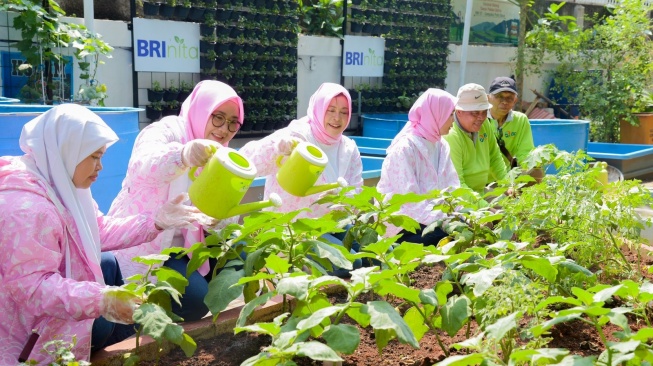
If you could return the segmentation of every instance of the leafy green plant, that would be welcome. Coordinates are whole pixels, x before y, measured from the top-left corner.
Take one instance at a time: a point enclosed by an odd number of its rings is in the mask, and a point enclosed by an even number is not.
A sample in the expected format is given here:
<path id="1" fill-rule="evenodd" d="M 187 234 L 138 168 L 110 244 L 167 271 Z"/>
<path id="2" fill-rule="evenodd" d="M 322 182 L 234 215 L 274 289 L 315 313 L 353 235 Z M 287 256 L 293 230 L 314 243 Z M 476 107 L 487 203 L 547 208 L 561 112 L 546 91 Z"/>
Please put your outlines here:
<path id="1" fill-rule="evenodd" d="M 140 336 L 148 335 L 160 343 L 166 340 L 180 346 L 187 356 L 192 355 L 196 348 L 196 343 L 189 335 L 185 333 L 182 327 L 174 322 L 184 320 L 172 313 L 171 300 L 181 304 L 179 299 L 183 294 L 188 281 L 185 277 L 174 270 L 160 265 L 171 257 L 166 253 L 174 253 L 175 249 L 163 250 L 163 254 L 151 255 L 133 258 L 134 261 L 145 265 L 149 268 L 142 274 L 137 274 L 126 279 L 130 282 L 121 287 L 142 298 L 142 303 L 134 313 L 133 319 L 137 325 L 136 336 L 136 346 L 134 354 L 125 354 L 125 365 L 135 365 L 139 363 Z M 156 277 L 156 283 L 151 282 L 151 276 Z"/>
<path id="2" fill-rule="evenodd" d="M 344 19 L 343 12 L 343 0 L 298 0 L 302 33 L 312 35 L 316 35 L 336 37 L 342 37 L 342 28 Z"/>
<path id="3" fill-rule="evenodd" d="M 54 339 L 43 344 L 43 351 L 53 360 L 46 366 L 88 366 L 92 363 L 82 360 L 78 360 L 72 351 L 77 341 L 76 337 L 72 336 L 72 342 L 65 341 L 60 339 Z M 18 365 L 38 365 L 39 363 L 33 360 L 29 360 Z"/>
<path id="4" fill-rule="evenodd" d="M 32 68 L 31 80 L 27 83 L 35 83 L 40 79 L 40 84 L 44 86 L 41 90 L 42 95 L 41 100 L 47 104 L 53 104 L 55 89 L 52 76 L 57 72 L 55 68 L 62 69 L 66 61 L 64 57 L 66 47 L 72 47 L 76 49 L 74 55 L 79 64 L 81 71 L 81 76 L 87 83 L 86 87 L 94 84 L 102 89 L 102 85 L 94 80 L 97 68 L 102 63 L 100 55 L 108 57 L 114 49 L 102 40 L 99 35 L 90 33 L 85 26 L 69 22 L 64 20 L 65 13 L 54 0 L 45 0 L 38 2 L 30 0 L 9 0 L 0 5 L 0 11 L 12 11 L 18 13 L 13 22 L 13 27 L 21 32 L 21 40 L 12 45 L 17 48 L 26 59 L 25 67 Z M 102 94 L 98 94 L 97 100 L 99 104 L 104 98 Z M 62 100 L 69 99 L 67 95 L 59 95 L 58 99 Z M 89 93 L 84 96 L 93 96 Z"/>
<path id="5" fill-rule="evenodd" d="M 574 17 L 560 15 L 559 10 L 565 3 L 550 5 L 549 10 L 540 21 L 527 36 L 527 52 L 534 68 L 539 71 L 546 54 L 552 54 L 560 64 L 553 75 L 556 85 L 563 85 L 563 94 L 569 102 L 580 106 L 581 117 L 592 121 L 591 139 L 598 141 L 613 142 L 618 141 L 620 120 L 625 120 L 637 126 L 637 118 L 631 113 L 643 111 L 646 106 L 645 92 L 650 89 L 653 79 L 653 55 L 650 51 L 650 21 L 648 14 L 653 9 L 653 5 L 637 0 L 618 1 L 613 8 L 607 8 L 610 13 L 604 17 L 594 16 L 591 20 L 592 27 L 585 29 L 579 28 Z"/>
<path id="6" fill-rule="evenodd" d="M 181 80 L 179 88 L 180 92 L 185 92 L 187 93 L 192 91 L 193 89 L 193 84 L 190 82 L 185 81 L 187 80 Z"/>
<path id="7" fill-rule="evenodd" d="M 154 91 L 158 92 L 162 92 L 164 91 L 160 83 L 160 82 L 155 80 L 155 81 L 152 82 L 152 87 L 150 88 Z"/>

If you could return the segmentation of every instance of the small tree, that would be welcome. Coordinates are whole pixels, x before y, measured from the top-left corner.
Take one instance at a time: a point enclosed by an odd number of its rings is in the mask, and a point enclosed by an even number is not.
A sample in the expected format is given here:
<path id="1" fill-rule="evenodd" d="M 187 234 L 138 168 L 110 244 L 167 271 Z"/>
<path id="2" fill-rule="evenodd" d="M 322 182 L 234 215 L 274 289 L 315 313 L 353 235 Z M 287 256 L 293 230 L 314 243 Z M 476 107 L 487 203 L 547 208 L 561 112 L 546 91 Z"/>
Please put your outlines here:
<path id="1" fill-rule="evenodd" d="M 649 15 L 653 7 L 640 0 L 623 0 L 617 2 L 614 8 L 609 8 L 607 16 L 592 16 L 590 20 L 593 26 L 586 29 L 578 28 L 575 17 L 558 15 L 558 11 L 564 4 L 551 4 L 547 13 L 527 36 L 527 44 L 531 65 L 538 69 L 548 54 L 554 56 L 559 64 L 553 75 L 555 84 L 563 87 L 559 91 L 572 103 L 580 105 L 581 117 L 592 121 L 590 135 L 592 140 L 609 142 L 619 141 L 619 122 L 624 119 L 634 125 L 638 123 L 632 113 L 642 111 L 647 103 L 646 93 L 653 83 L 653 49 L 650 38 L 651 34 Z"/>

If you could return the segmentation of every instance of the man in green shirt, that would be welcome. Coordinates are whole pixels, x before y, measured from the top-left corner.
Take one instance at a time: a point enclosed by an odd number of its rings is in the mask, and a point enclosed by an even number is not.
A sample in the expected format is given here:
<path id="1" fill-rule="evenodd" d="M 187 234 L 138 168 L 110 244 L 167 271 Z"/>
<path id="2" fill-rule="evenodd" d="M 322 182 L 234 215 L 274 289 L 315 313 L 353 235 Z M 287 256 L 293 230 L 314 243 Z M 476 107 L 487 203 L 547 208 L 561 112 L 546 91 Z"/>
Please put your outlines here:
<path id="1" fill-rule="evenodd" d="M 484 191 L 487 184 L 499 180 L 504 179 L 507 173 L 503 158 L 496 140 L 493 127 L 487 119 L 488 111 L 492 106 L 488 101 L 485 89 L 480 84 L 465 84 L 458 90 L 457 101 L 454 113 L 454 123 L 449 133 L 444 136 L 450 147 L 451 158 L 460 180 L 461 186 L 468 187 L 480 193 Z"/>
<path id="2" fill-rule="evenodd" d="M 512 111 L 517 101 L 518 92 L 514 80 L 508 77 L 497 77 L 491 82 L 489 90 L 489 102 L 493 105 L 489 111 L 489 120 L 493 127 L 496 139 L 508 170 L 514 167 L 526 157 L 534 148 L 531 127 L 528 118 L 523 112 Z"/>

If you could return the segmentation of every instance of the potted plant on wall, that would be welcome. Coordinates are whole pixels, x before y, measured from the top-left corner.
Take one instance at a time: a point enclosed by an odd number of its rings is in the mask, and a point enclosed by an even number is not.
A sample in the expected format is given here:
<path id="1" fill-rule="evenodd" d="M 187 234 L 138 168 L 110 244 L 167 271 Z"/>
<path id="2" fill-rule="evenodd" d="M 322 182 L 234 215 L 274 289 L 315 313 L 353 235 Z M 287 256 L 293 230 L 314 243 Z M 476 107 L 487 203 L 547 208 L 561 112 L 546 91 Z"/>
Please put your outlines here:
<path id="1" fill-rule="evenodd" d="M 152 121 L 155 121 L 161 118 L 162 114 L 163 104 L 161 101 L 155 101 L 146 106 L 146 117 Z"/>
<path id="2" fill-rule="evenodd" d="M 152 102 L 156 102 L 161 101 L 164 95 L 164 91 L 159 81 L 153 81 L 152 83 L 152 87 L 147 89 L 148 97 L 148 101 Z"/>
<path id="3" fill-rule="evenodd" d="M 169 86 L 165 89 L 164 93 L 163 100 L 167 102 L 172 101 L 177 99 L 179 93 L 179 89 L 177 85 L 175 80 L 172 80 Z"/>
<path id="4" fill-rule="evenodd" d="M 190 82 L 183 80 L 181 82 L 180 80 L 179 93 L 177 99 L 182 104 L 185 100 L 190 94 L 193 88 L 193 84 Z"/>
<path id="5" fill-rule="evenodd" d="M 160 9 L 160 5 L 161 5 L 158 1 L 154 0 L 144 0 L 143 3 L 143 11 L 144 15 L 149 16 L 155 16 L 159 15 Z"/>

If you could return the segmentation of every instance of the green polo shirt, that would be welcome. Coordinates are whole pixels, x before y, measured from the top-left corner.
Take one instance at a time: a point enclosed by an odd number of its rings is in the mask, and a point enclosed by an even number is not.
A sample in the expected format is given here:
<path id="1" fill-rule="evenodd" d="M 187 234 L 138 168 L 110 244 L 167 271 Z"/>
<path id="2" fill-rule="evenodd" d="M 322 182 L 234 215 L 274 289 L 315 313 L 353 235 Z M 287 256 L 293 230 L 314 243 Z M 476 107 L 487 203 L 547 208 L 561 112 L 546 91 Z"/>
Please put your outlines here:
<path id="1" fill-rule="evenodd" d="M 485 186 L 489 183 L 505 178 L 507 170 L 497 143 L 492 125 L 486 118 L 479 132 L 472 137 L 469 133 L 463 130 L 456 120 L 448 134 L 444 136 L 450 147 L 451 158 L 454 166 L 459 176 L 461 186 L 468 187 L 480 193 L 484 191 Z"/>
<path id="2" fill-rule="evenodd" d="M 500 130 L 497 121 L 489 114 L 489 120 L 493 127 L 496 139 L 501 134 L 503 140 L 506 148 L 511 155 L 516 158 L 518 162 L 522 162 L 526 157 L 534 148 L 532 133 L 530 123 L 527 116 L 522 112 L 511 111 L 508 115 L 506 120 Z M 505 156 L 501 154 L 508 170 L 510 169 L 510 163 Z"/>

